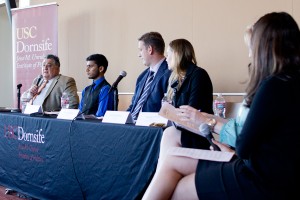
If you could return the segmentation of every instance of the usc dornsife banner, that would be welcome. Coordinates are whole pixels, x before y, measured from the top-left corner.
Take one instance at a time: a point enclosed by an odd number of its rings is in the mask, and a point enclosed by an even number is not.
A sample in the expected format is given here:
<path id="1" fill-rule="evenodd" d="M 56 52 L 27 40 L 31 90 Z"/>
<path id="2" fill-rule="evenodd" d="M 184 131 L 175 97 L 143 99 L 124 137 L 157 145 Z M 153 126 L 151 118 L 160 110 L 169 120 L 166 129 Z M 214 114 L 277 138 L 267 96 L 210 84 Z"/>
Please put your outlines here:
<path id="1" fill-rule="evenodd" d="M 22 83 L 21 92 L 22 93 L 30 87 L 34 78 L 40 74 L 42 70 L 42 62 L 45 55 L 50 54 L 57 55 L 58 49 L 58 6 L 55 2 L 50 4 L 47 4 L 24 8 L 12 9 L 12 29 L 13 51 L 13 75 L 14 105 L 17 105 L 17 85 Z"/>

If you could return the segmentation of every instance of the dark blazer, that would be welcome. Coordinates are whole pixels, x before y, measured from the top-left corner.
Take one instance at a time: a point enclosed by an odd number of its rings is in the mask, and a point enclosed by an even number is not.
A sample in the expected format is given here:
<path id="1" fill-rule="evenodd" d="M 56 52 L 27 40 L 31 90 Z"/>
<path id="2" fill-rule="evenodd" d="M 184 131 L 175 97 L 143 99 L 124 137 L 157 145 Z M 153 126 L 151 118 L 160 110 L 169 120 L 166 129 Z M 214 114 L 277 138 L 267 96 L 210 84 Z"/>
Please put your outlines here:
<path id="1" fill-rule="evenodd" d="M 193 64 L 190 64 L 189 68 L 187 70 L 185 78 L 183 81 L 182 85 L 178 91 L 176 91 L 174 96 L 173 103 L 176 108 L 177 108 L 182 105 L 189 105 L 204 112 L 208 113 L 213 114 L 212 104 L 213 98 L 213 88 L 212 83 L 208 74 L 204 69 L 197 66 Z"/>
<path id="2" fill-rule="evenodd" d="M 189 105 L 197 109 L 207 113 L 213 114 L 212 104 L 213 100 L 213 88 L 211 80 L 208 74 L 204 69 L 197 66 L 193 64 L 190 64 L 187 70 L 185 78 L 183 81 L 182 85 L 178 91 L 175 91 L 175 93 L 173 101 L 173 105 L 177 108 L 182 105 Z M 194 148 L 208 149 L 210 145 L 206 138 L 195 134 L 186 130 L 182 130 L 181 138 L 181 142 L 183 147 Z M 176 87 L 176 81 L 171 85 Z"/>
<path id="3" fill-rule="evenodd" d="M 168 68 L 167 62 L 164 60 L 160 66 L 156 74 L 152 83 L 151 84 L 149 95 L 142 108 L 143 113 L 144 112 L 157 112 L 160 110 L 161 106 L 161 101 L 164 96 L 165 95 L 163 94 L 167 92 L 168 84 L 168 80 L 171 73 L 171 72 Z M 131 104 L 127 110 L 128 111 L 132 112 L 136 105 L 141 94 L 144 85 L 148 76 L 150 68 L 149 67 L 141 73 L 137 79 L 136 84 L 136 86 L 134 94 L 132 98 Z"/>

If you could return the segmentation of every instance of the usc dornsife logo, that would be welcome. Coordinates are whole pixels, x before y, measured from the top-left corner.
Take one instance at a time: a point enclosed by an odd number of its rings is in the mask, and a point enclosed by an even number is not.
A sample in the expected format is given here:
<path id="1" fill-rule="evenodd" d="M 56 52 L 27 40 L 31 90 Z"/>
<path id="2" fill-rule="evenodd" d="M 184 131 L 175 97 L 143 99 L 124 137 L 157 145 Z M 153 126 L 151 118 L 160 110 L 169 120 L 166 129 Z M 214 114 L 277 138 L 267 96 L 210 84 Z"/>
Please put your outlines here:
<path id="1" fill-rule="evenodd" d="M 36 133 L 32 133 L 24 131 L 23 127 L 7 125 L 8 126 L 4 126 L 4 137 L 9 139 L 22 140 L 27 142 L 38 143 L 45 143 L 45 136 L 44 134 L 40 134 L 42 133 L 42 129 L 39 129 L 34 132 Z"/>
<path id="2" fill-rule="evenodd" d="M 18 40 L 26 39 L 31 38 L 36 38 L 36 34 L 37 28 L 36 26 L 31 26 L 33 27 L 27 27 L 17 28 L 16 31 L 16 36 Z"/>
<path id="3" fill-rule="evenodd" d="M 51 50 L 53 45 L 50 39 L 51 38 L 45 38 L 40 41 L 31 41 L 32 39 L 36 40 L 38 32 L 38 28 L 36 26 L 32 26 L 30 27 L 26 27 L 16 28 L 16 39 L 17 37 L 16 46 L 16 53 L 22 53 L 41 52 Z"/>

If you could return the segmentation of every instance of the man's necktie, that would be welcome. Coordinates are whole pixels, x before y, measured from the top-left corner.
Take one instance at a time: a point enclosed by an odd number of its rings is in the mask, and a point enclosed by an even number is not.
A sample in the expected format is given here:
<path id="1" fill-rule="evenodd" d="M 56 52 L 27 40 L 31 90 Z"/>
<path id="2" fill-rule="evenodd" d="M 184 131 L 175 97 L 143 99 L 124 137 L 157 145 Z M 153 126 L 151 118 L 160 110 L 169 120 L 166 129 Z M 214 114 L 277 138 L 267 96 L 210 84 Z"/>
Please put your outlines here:
<path id="1" fill-rule="evenodd" d="M 148 96 L 149 91 L 151 84 L 152 80 L 153 82 L 154 76 L 154 72 L 152 71 L 150 71 L 150 73 L 147 79 L 142 92 L 140 97 L 132 113 L 132 116 L 134 120 L 136 120 L 141 109 L 144 103 Z"/>
<path id="2" fill-rule="evenodd" d="M 41 92 L 45 87 L 48 82 L 48 80 L 44 80 L 44 81 L 39 87 L 36 95 L 31 99 L 29 103 L 32 104 L 33 104 L 33 102 L 35 99 Z"/>

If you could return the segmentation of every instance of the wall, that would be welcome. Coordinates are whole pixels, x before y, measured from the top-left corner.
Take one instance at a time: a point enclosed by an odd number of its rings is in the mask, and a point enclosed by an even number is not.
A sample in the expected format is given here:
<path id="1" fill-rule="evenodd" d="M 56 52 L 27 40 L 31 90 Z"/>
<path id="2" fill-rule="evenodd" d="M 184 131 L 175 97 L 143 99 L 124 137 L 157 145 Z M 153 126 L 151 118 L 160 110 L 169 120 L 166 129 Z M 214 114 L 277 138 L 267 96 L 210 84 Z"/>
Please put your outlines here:
<path id="1" fill-rule="evenodd" d="M 17 90 L 13 91 L 12 82 L 12 45 L 11 28 L 6 9 L 7 8 L 3 6 L 1 7 L 0 8 L 0 95 L 0 107 L 2 106 L 6 106 L 11 107 L 12 105 L 12 99 L 13 92 L 17 92 Z"/>
<path id="2" fill-rule="evenodd" d="M 137 38 L 147 31 L 159 31 L 163 36 L 167 45 L 172 40 L 178 38 L 185 38 L 191 41 L 195 49 L 199 66 L 205 68 L 210 75 L 214 86 L 214 92 L 224 92 L 237 93 L 244 92 L 245 84 L 240 83 L 247 80 L 247 65 L 249 61 L 247 49 L 243 40 L 244 31 L 247 25 L 251 24 L 264 14 L 273 11 L 286 11 L 293 15 L 298 22 L 300 22 L 300 2 L 296 0 L 254 0 L 250 1 L 228 0 L 219 1 L 211 0 L 154 0 L 150 1 L 142 0 L 95 0 L 83 1 L 75 0 L 69 1 L 57 0 L 59 7 L 59 55 L 62 64 L 61 73 L 74 77 L 80 92 L 91 81 L 87 79 L 85 72 L 85 58 L 92 53 L 102 53 L 109 59 L 109 67 L 106 76 L 110 83 L 114 82 L 121 70 L 127 71 L 127 75 L 118 86 L 119 93 L 134 91 L 136 77 L 145 69 L 137 55 Z M 0 80 L 4 79 L 9 87 L 1 87 L 1 91 L 5 88 L 10 96 L 11 80 L 10 69 L 3 74 L 4 65 L 11 65 L 11 55 L 6 52 L 10 47 L 10 43 L 6 42 L 7 47 L 1 47 L 0 62 L 1 75 Z M 1 40 L 9 40 L 11 33 L 7 25 L 3 29 L 1 23 Z M 53 2 L 48 0 L 31 0 L 31 5 Z M 12 98 L 0 101 L 0 105 L 10 103 Z M 6 15 L 1 11 L 1 21 L 5 20 Z M 2 54 L 4 49 L 6 53 Z"/>

